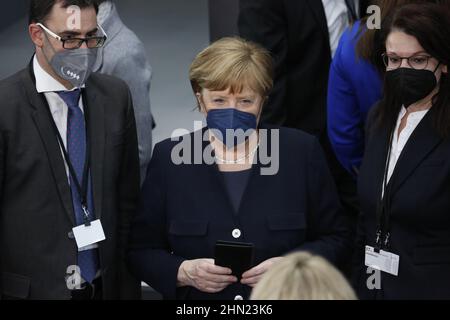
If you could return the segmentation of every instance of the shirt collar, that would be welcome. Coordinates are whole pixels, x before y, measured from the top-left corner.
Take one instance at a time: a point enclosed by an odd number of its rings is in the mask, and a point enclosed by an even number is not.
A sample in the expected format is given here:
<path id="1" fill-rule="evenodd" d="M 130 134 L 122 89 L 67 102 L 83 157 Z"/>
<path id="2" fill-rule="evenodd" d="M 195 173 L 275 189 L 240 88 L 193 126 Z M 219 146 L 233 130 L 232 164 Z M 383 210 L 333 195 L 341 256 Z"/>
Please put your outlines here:
<path id="1" fill-rule="evenodd" d="M 38 93 L 56 92 L 61 91 L 72 91 L 78 89 L 76 88 L 69 90 L 65 87 L 42 68 L 38 60 L 36 54 L 33 59 L 33 68 L 36 80 L 36 89 Z M 83 87 L 84 89 L 84 84 Z"/>

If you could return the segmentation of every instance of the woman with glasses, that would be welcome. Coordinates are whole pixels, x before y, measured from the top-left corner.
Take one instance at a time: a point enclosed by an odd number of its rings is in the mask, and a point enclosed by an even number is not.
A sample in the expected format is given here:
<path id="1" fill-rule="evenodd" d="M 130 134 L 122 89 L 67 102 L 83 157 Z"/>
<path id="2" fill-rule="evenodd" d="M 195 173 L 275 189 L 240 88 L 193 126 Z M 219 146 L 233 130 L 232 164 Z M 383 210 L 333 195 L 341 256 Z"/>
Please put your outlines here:
<path id="1" fill-rule="evenodd" d="M 355 283 L 362 299 L 450 299 L 450 88 L 448 75 L 448 66 L 450 62 L 450 18 L 448 10 L 434 4 L 412 4 L 397 9 L 383 24 L 380 35 L 387 51 L 382 56 L 386 70 L 383 98 L 370 114 L 368 121 L 366 149 L 359 178 L 359 195 L 361 206 L 361 214 L 358 227 Z"/>
<path id="2" fill-rule="evenodd" d="M 371 109 L 382 97 L 382 79 L 385 72 L 384 66 L 380 58 L 381 53 L 386 49 L 376 41 L 379 29 L 368 29 L 374 16 L 368 15 L 351 26 L 342 36 L 331 65 L 328 85 L 327 122 L 330 141 L 337 158 L 345 169 L 352 174 L 356 192 L 356 182 L 364 152 L 364 129 L 368 115 Z M 381 10 L 381 22 L 395 9 L 406 4 L 417 3 L 440 3 L 440 0 L 371 0 L 372 4 L 379 6 Z"/>

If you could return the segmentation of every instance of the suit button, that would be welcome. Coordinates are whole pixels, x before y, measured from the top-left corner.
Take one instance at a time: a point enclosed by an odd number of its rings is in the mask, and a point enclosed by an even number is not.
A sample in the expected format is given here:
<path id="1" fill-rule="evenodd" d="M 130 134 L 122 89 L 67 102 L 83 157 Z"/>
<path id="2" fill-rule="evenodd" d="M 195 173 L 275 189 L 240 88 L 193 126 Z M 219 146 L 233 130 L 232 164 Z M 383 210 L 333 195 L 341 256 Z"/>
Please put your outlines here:
<path id="1" fill-rule="evenodd" d="M 243 301 L 244 300 L 242 296 L 238 295 L 233 299 L 236 301 Z"/>
<path id="2" fill-rule="evenodd" d="M 75 239 L 75 237 L 73 231 L 72 231 L 68 233 L 68 238 L 71 239 Z"/>
<path id="3" fill-rule="evenodd" d="M 241 230 L 237 229 L 235 229 L 234 231 L 233 229 L 232 235 L 234 239 L 238 239 L 240 238 L 242 234 Z"/>

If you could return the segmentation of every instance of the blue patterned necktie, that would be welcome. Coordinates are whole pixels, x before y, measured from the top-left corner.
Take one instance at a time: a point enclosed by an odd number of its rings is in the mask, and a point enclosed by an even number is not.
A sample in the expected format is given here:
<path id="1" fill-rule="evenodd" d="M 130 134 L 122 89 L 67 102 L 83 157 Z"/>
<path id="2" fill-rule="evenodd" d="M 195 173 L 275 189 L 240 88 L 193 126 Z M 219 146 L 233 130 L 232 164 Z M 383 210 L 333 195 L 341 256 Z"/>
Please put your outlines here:
<path id="1" fill-rule="evenodd" d="M 69 158 L 77 177 L 78 182 L 82 187 L 83 181 L 83 174 L 85 166 L 87 144 L 85 118 L 79 104 L 81 91 L 79 90 L 64 92 L 58 92 L 58 94 L 68 106 L 67 129 L 67 151 Z M 95 249 L 78 252 L 78 265 L 81 271 L 81 275 L 85 281 L 92 283 L 99 268 L 99 264 L 98 251 Z M 78 191 L 74 178 L 70 174 L 70 180 L 73 206 L 75 214 L 76 222 L 78 226 L 84 224 L 85 220 L 85 214 L 81 202 L 81 196 Z M 93 201 L 91 181 L 90 175 L 88 175 L 88 182 L 87 199 L 89 215 L 89 220 L 92 221 L 95 216 L 93 210 Z"/>

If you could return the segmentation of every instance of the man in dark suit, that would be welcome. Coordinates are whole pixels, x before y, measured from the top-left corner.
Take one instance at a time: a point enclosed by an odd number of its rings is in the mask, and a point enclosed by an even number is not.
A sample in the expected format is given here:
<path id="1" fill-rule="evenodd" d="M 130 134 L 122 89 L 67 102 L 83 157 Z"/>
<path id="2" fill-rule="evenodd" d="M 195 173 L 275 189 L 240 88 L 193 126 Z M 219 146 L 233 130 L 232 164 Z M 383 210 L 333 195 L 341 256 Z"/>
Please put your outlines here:
<path id="1" fill-rule="evenodd" d="M 326 1 L 312 0 L 298 1 L 282 0 L 240 0 L 239 31 L 242 37 L 259 43 L 269 50 L 273 56 L 275 65 L 275 85 L 263 116 L 265 122 L 301 129 L 318 137 L 326 132 L 326 99 L 329 67 L 332 56 L 332 48 L 339 38 L 349 21 L 358 17 L 358 2 L 353 0 Z M 332 30 L 340 30 L 334 35 Z"/>
<path id="2" fill-rule="evenodd" d="M 139 190 L 139 164 L 136 129 L 132 103 L 128 87 L 120 80 L 107 76 L 90 73 L 96 50 L 104 43 L 106 37 L 97 25 L 97 6 L 90 0 L 37 0 L 31 2 L 29 33 L 37 51 L 28 68 L 0 82 L 0 210 L 0 297 L 7 299 L 116 299 L 139 298 L 140 283 L 130 276 L 125 266 L 124 255 L 129 229 L 129 222 L 134 212 Z"/>
<path id="3" fill-rule="evenodd" d="M 328 70 L 331 59 L 331 55 L 327 25 L 324 9 L 321 1 L 314 0 L 310 1 L 246 0 L 240 0 L 239 29 L 240 35 L 245 38 L 261 44 L 272 53 L 275 65 L 275 77 L 274 88 L 262 117 L 263 121 L 280 125 L 297 128 L 318 135 L 325 129 L 325 120 L 326 92 L 328 77 Z"/>

